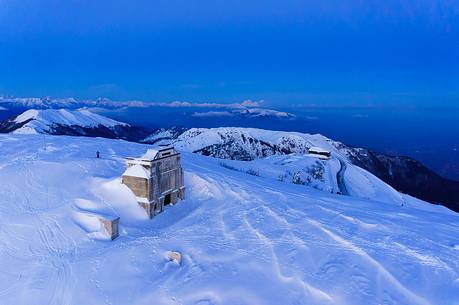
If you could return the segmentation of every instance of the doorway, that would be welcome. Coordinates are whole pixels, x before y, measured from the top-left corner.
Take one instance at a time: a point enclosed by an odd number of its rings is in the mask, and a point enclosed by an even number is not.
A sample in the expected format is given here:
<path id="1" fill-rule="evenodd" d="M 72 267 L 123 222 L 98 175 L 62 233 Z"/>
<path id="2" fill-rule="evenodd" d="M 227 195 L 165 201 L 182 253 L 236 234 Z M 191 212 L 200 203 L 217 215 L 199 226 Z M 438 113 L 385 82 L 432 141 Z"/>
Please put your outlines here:
<path id="1" fill-rule="evenodd" d="M 164 202 L 164 206 L 169 205 L 171 202 L 171 194 L 167 194 L 166 196 L 165 194 Z"/>

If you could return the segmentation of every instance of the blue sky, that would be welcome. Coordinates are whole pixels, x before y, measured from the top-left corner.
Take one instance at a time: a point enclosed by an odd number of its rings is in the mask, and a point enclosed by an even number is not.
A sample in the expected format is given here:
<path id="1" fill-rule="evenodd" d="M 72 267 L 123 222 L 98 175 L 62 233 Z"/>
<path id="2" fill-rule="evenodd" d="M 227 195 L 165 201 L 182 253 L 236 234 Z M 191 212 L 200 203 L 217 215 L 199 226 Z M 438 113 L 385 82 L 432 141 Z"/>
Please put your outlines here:
<path id="1" fill-rule="evenodd" d="M 327 0 L 317 1 L 239 1 L 175 1 L 70 0 L 66 1 L 36 0 L 0 0 L 0 94 L 20 96 L 43 96 L 88 98 L 105 97 L 122 100 L 135 99 L 158 101 L 178 100 L 231 102 L 249 99 L 262 99 L 273 105 L 378 106 L 451 106 L 459 104 L 459 1 L 450 0 L 386 1 Z"/>

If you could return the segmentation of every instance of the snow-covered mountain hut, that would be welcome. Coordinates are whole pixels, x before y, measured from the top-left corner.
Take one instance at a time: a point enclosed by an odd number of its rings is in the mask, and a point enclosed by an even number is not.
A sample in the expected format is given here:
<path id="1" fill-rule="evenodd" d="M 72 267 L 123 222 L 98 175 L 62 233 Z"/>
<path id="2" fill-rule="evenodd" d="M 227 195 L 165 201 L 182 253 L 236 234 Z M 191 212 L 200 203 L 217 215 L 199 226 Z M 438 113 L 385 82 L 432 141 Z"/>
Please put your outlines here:
<path id="1" fill-rule="evenodd" d="M 318 157 L 322 159 L 329 159 L 331 156 L 331 152 L 328 150 L 318 147 L 313 147 L 309 148 L 309 154 L 313 155 L 314 156 Z"/>
<path id="2" fill-rule="evenodd" d="M 175 204 L 179 199 L 183 200 L 185 193 L 184 180 L 180 154 L 172 147 L 157 150 L 149 149 L 145 155 L 139 158 L 126 158 L 127 169 L 122 176 L 122 183 L 129 187 L 136 197 L 138 202 L 145 210 L 150 218 L 158 213 L 162 212 L 164 206 L 170 204 Z"/>

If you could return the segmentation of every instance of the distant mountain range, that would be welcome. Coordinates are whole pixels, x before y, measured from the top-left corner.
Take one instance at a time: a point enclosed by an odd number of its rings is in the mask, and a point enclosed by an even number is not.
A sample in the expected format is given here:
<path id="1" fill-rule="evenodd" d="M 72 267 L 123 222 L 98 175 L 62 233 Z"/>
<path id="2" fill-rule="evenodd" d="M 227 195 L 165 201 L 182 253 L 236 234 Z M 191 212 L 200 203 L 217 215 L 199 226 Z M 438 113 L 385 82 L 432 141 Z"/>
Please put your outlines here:
<path id="1" fill-rule="evenodd" d="M 330 151 L 337 158 L 358 166 L 370 172 L 399 191 L 435 203 L 440 203 L 454 210 L 459 212 L 459 182 L 444 179 L 412 158 L 385 155 L 374 152 L 367 149 L 351 147 L 318 134 L 313 135 L 304 133 L 271 131 L 259 129 L 231 127 L 225 128 L 174 128 L 151 130 L 117 121 L 91 112 L 86 109 L 71 110 L 67 109 L 48 109 L 42 110 L 32 109 L 0 123 L 0 133 L 27 133 L 97 137 L 114 138 L 124 139 L 130 141 L 154 144 L 173 144 L 177 149 L 223 159 L 239 160 L 248 161 L 275 155 L 307 154 L 311 147 L 316 146 Z"/>
<path id="2" fill-rule="evenodd" d="M 102 98 L 91 100 L 79 100 L 72 98 L 51 98 L 47 97 L 41 98 L 18 98 L 0 97 L 0 110 L 11 109 L 63 109 L 97 108 L 114 109 L 121 109 L 125 107 L 138 108 L 145 108 L 156 107 L 184 109 L 200 109 L 200 111 L 191 111 L 189 115 L 198 118 L 244 117 L 258 118 L 261 117 L 269 117 L 287 119 L 295 118 L 295 115 L 287 112 L 270 109 L 262 107 L 262 101 L 259 102 L 248 100 L 238 103 L 231 103 L 227 104 L 217 103 L 194 103 L 178 101 L 168 103 L 160 102 L 150 102 L 131 100 L 133 101 L 113 101 L 109 99 Z"/>
<path id="3" fill-rule="evenodd" d="M 32 97 L 21 98 L 17 97 L 0 97 L 0 104 L 7 108 L 24 108 L 47 109 L 61 109 L 59 108 L 75 109 L 83 107 L 108 107 L 106 108 L 127 106 L 132 107 L 141 107 L 146 105 L 147 103 L 139 101 L 115 102 L 109 99 L 102 98 L 91 100 L 78 100 L 74 98 L 58 98 L 42 97 L 38 98 Z"/>

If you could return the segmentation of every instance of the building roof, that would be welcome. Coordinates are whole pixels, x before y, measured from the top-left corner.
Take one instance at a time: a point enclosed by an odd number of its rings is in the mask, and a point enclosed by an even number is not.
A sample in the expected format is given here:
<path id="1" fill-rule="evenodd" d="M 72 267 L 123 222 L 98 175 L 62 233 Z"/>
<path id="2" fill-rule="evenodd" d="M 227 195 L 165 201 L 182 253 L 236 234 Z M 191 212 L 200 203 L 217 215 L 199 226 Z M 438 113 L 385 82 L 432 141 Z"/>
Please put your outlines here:
<path id="1" fill-rule="evenodd" d="M 311 147 L 310 149 L 309 147 L 309 152 L 324 153 L 330 153 L 330 151 L 324 149 L 319 147 Z"/>
<path id="2" fill-rule="evenodd" d="M 146 153 L 140 157 L 136 158 L 128 157 L 126 159 L 128 165 L 133 165 L 137 164 L 146 166 L 151 165 L 151 162 L 162 158 L 165 157 L 176 155 L 177 153 L 173 147 L 166 147 L 168 148 L 160 149 L 148 149 Z"/>
<path id="3" fill-rule="evenodd" d="M 152 160 L 154 160 L 157 155 L 159 151 L 155 149 L 148 149 L 146 153 L 141 157 L 141 159 Z"/>
<path id="4" fill-rule="evenodd" d="M 150 175 L 149 171 L 142 166 L 138 164 L 136 164 L 132 166 L 129 166 L 123 174 L 123 176 L 137 177 L 140 178 L 148 179 L 150 176 Z"/>

